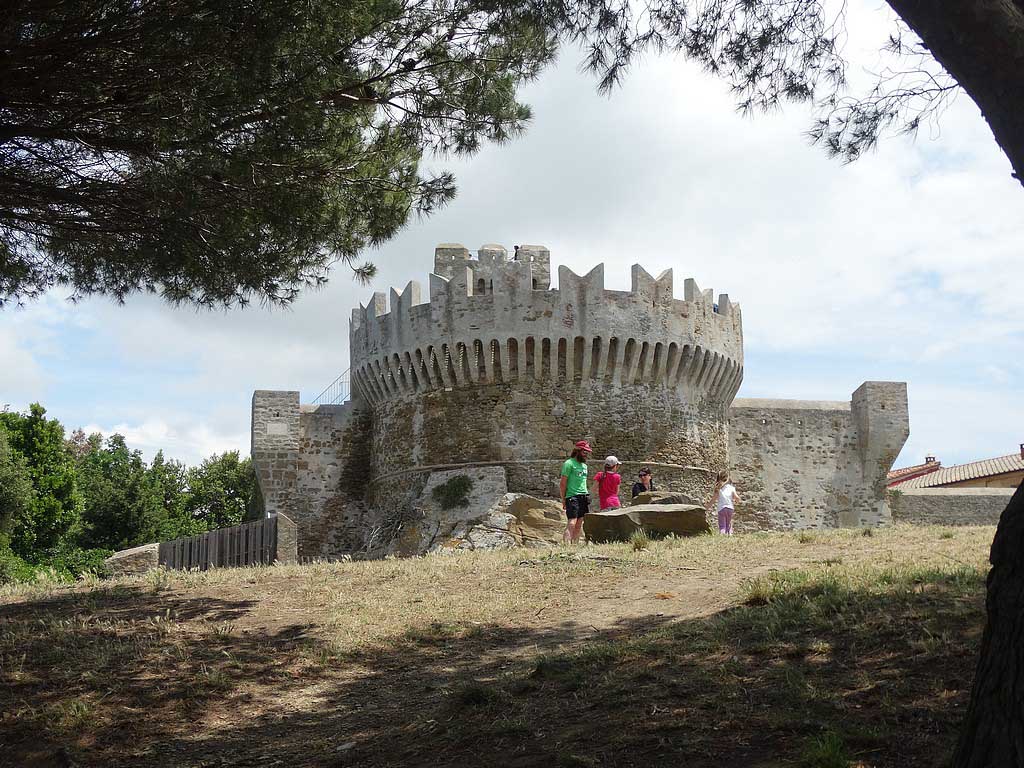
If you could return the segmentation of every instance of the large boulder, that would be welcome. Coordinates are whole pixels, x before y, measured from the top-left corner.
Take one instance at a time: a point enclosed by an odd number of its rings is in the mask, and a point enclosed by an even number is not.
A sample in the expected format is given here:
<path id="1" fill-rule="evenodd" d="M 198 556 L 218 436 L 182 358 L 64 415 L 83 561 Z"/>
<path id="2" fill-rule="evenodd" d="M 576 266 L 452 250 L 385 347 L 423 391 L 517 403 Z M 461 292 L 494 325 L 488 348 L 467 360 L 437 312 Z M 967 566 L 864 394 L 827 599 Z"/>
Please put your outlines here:
<path id="1" fill-rule="evenodd" d="M 535 548 L 551 546 L 560 542 L 565 528 L 564 515 L 561 504 L 556 501 L 542 499 L 519 493 L 507 493 L 481 518 L 465 522 L 455 527 L 448 540 L 434 549 L 507 549 L 517 547 Z"/>
<path id="2" fill-rule="evenodd" d="M 158 567 L 159 563 L 159 544 L 151 543 L 116 552 L 104 561 L 112 576 L 137 575 Z"/>
<path id="3" fill-rule="evenodd" d="M 588 541 L 596 543 L 627 541 L 635 531 L 642 530 L 654 537 L 673 535 L 678 536 L 691 536 L 711 532 L 705 507 L 693 504 L 646 504 L 589 513 L 584 517 L 584 531 Z"/>
<path id="4" fill-rule="evenodd" d="M 499 510 L 511 516 L 509 529 L 519 546 L 528 547 L 545 547 L 561 542 L 566 525 L 564 512 L 560 501 L 541 499 L 524 494 L 511 493 L 505 495 L 499 503 Z"/>
<path id="5" fill-rule="evenodd" d="M 631 500 L 630 506 L 637 506 L 651 504 L 663 505 L 670 504 L 699 505 L 699 502 L 686 494 L 666 491 L 646 491 L 639 494 Z"/>

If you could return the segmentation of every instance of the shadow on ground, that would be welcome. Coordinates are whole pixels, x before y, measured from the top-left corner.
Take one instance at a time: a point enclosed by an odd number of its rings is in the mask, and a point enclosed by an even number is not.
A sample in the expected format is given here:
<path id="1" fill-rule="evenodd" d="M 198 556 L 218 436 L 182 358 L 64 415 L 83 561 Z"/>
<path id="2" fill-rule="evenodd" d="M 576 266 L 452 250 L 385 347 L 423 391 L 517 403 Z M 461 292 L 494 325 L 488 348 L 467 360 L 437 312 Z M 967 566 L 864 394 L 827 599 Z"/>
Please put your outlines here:
<path id="1" fill-rule="evenodd" d="M 1 610 L 4 712 L 0 728 L 0 761 L 5 765 L 56 765 L 68 757 L 81 766 L 599 766 L 784 766 L 803 765 L 940 766 L 947 760 L 968 694 L 983 616 L 982 575 L 965 571 L 955 575 L 927 571 L 879 588 L 856 588 L 838 579 L 780 582 L 742 606 L 711 617 L 671 623 L 652 615 L 599 631 L 574 624 L 544 627 L 432 624 L 368 652 L 340 653 L 345 641 L 302 623 L 275 631 L 238 632 L 220 625 L 250 609 L 248 603 L 131 592 L 107 595 L 83 612 L 80 597 L 52 599 Z M 168 613 L 191 619 L 185 627 L 167 620 Z"/>

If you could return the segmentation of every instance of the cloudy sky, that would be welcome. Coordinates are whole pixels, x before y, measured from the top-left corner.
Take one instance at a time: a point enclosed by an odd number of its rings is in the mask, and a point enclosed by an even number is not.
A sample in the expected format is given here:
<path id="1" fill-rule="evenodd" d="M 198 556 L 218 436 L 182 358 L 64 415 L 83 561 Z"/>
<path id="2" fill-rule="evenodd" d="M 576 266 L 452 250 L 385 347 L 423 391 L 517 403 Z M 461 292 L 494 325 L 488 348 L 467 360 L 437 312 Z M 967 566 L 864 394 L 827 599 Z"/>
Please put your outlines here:
<path id="1" fill-rule="evenodd" d="M 327 290 L 306 295 L 289 310 L 202 311 L 168 307 L 149 297 L 137 297 L 121 308 L 101 299 L 70 305 L 56 292 L 22 310 L 0 310 L 0 404 L 19 410 L 37 400 L 68 426 L 123 434 L 149 457 L 158 448 L 191 464 L 216 451 L 248 448 L 249 403 L 253 389 L 299 389 L 307 402 L 346 367 L 349 308 L 372 293 L 417 278 L 425 285 L 435 243 L 536 243 L 550 247 L 553 261 L 582 273 L 604 260 L 608 288 L 628 288 L 629 265 L 639 262 L 651 273 L 673 267 L 680 298 L 683 277 L 728 294 L 743 307 L 746 355 L 745 380 L 739 396 L 845 400 L 864 379 L 908 381 L 912 434 L 897 464 L 917 463 L 929 451 L 949 464 L 1014 452 L 1024 439 L 1024 400 L 1020 396 L 1024 354 L 1024 317 L 1015 304 L 1013 287 L 1024 281 L 1024 194 L 973 103 L 963 96 L 943 118 L 939 129 L 927 128 L 913 141 L 897 137 L 853 165 L 843 166 L 804 140 L 811 113 L 799 107 L 749 119 L 737 115 L 724 86 L 681 60 L 661 57 L 638 66 L 610 99 L 596 94 L 592 78 L 577 71 L 575 54 L 567 50 L 560 65 L 525 91 L 536 117 L 526 136 L 465 161 L 440 163 L 456 172 L 461 192 L 453 204 L 370 255 L 381 271 L 372 288 L 358 286 L 339 268 Z M 880 66 L 876 51 L 890 29 L 884 10 L 868 5 L 852 8 L 849 49 L 855 73 Z"/>

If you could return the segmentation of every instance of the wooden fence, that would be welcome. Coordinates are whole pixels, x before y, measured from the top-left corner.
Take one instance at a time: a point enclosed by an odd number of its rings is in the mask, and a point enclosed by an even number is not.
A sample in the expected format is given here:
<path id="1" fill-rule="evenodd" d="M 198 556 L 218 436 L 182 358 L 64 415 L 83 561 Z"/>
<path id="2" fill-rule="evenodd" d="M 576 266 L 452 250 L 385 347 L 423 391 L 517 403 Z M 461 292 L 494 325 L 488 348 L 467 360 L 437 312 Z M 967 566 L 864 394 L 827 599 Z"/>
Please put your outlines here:
<path id="1" fill-rule="evenodd" d="M 297 539 L 295 523 L 285 516 L 278 515 L 228 528 L 220 529 L 195 536 L 159 543 L 158 564 L 168 569 L 185 570 L 195 569 L 204 570 L 214 567 L 236 567 L 262 564 L 269 565 L 275 562 L 292 563 L 297 562 Z"/>

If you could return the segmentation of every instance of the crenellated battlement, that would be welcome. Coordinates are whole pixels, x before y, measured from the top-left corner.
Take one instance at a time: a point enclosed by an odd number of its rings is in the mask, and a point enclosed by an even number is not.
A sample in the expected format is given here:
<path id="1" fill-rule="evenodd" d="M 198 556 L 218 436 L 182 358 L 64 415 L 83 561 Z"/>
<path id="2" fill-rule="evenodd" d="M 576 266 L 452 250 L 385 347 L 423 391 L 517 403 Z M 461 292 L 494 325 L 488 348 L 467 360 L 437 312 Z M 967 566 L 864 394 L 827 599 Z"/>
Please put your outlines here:
<path id="1" fill-rule="evenodd" d="M 543 246 L 529 245 L 514 246 L 511 256 L 504 246 L 493 244 L 484 244 L 477 252 L 477 258 L 473 258 L 470 251 L 461 244 L 446 243 L 435 247 L 434 274 L 450 280 L 458 268 L 469 268 L 474 274 L 474 284 L 478 296 L 491 291 L 490 281 L 495 270 L 502 268 L 510 262 L 527 264 L 531 277 L 531 285 L 534 290 L 547 290 L 550 286 L 550 251 Z"/>
<path id="2" fill-rule="evenodd" d="M 558 269 L 558 288 L 549 288 L 550 252 L 541 246 L 519 246 L 511 255 L 500 245 L 484 245 L 476 258 L 462 245 L 444 244 L 435 249 L 435 272 L 430 275 L 426 301 L 421 284 L 411 280 L 401 292 L 375 293 L 368 305 L 353 309 L 350 333 L 351 365 L 358 388 L 371 403 L 423 389 L 506 381 L 510 375 L 569 380 L 605 375 L 610 384 L 656 384 L 675 387 L 689 397 L 729 402 L 740 384 L 742 369 L 742 321 L 739 307 L 723 293 L 715 303 L 712 290 L 702 290 L 693 278 L 684 281 L 684 298 L 676 299 L 672 269 L 654 277 L 639 265 L 632 266 L 630 291 L 606 290 L 603 263 L 580 276 L 564 265 Z"/>

